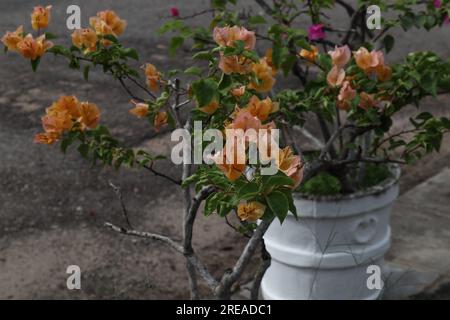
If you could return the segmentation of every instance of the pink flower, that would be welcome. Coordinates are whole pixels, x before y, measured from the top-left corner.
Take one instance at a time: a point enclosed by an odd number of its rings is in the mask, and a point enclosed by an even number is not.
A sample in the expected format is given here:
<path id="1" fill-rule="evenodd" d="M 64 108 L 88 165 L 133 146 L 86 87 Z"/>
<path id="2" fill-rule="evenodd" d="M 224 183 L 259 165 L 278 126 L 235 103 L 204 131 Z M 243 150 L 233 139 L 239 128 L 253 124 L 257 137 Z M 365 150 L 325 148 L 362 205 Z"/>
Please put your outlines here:
<path id="1" fill-rule="evenodd" d="M 222 28 L 216 26 L 213 31 L 213 37 L 216 43 L 222 46 L 227 46 L 231 47 L 235 46 L 235 41 L 243 41 L 245 44 L 245 49 L 251 50 L 255 47 L 256 39 L 255 32 L 249 31 L 243 27 L 233 26 L 231 27 L 227 26 Z"/>
<path id="2" fill-rule="evenodd" d="M 179 17 L 180 15 L 179 11 L 177 7 L 172 7 L 171 9 L 170 7 L 171 16 L 174 17 Z"/>
<path id="3" fill-rule="evenodd" d="M 348 46 L 346 44 L 345 46 L 339 47 L 336 46 L 334 51 L 329 51 L 328 53 L 331 57 L 334 65 L 339 67 L 343 67 L 350 61 L 351 57 L 351 52 Z"/>
<path id="4" fill-rule="evenodd" d="M 440 8 L 442 5 L 442 1 L 440 0 L 434 0 L 434 4 L 433 2 L 435 8 Z"/>
<path id="5" fill-rule="evenodd" d="M 327 82 L 330 86 L 335 87 L 342 85 L 343 81 L 344 83 L 345 77 L 346 75 L 344 70 L 343 69 L 336 66 L 334 66 L 329 72 L 327 75 Z"/>
<path id="6" fill-rule="evenodd" d="M 321 40 L 325 39 L 325 33 L 323 29 L 323 25 L 321 24 L 316 24 L 309 27 L 308 34 L 309 40 Z"/>
<path id="7" fill-rule="evenodd" d="M 446 25 L 450 24 L 449 16 L 447 14 L 444 18 L 443 23 Z"/>

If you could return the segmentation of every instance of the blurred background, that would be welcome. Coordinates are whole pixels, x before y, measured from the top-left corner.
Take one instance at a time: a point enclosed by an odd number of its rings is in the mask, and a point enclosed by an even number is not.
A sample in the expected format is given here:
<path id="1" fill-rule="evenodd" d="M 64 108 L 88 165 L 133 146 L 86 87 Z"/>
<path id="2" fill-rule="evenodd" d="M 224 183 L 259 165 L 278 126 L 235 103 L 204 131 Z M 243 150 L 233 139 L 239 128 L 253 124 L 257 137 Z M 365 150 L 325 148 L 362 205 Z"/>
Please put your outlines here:
<path id="1" fill-rule="evenodd" d="M 16 54 L 0 54 L 0 299 L 94 298 L 99 299 L 163 299 L 188 298 L 184 258 L 158 243 L 128 237 L 113 233 L 103 227 L 104 221 L 122 222 L 120 205 L 108 181 L 121 186 L 132 224 L 139 229 L 162 233 L 181 239 L 182 196 L 178 188 L 146 171 L 124 168 L 119 171 L 92 165 L 80 158 L 75 149 L 63 155 L 57 146 L 50 147 L 33 144 L 33 136 L 42 130 L 40 119 L 47 107 L 61 95 L 75 95 L 82 101 L 88 100 L 97 104 L 102 112 L 101 122 L 109 127 L 114 135 L 129 146 L 145 148 L 156 153 L 170 154 L 170 133 L 156 135 L 146 123 L 128 114 L 129 97 L 120 85 L 102 74 L 101 70 L 92 71 L 88 82 L 84 81 L 82 73 L 68 69 L 66 60 L 45 54 L 37 73 L 33 73 L 28 62 Z M 168 36 L 161 37 L 155 32 L 170 16 L 170 7 L 177 7 L 183 17 L 208 8 L 209 0 L 182 1 L 168 0 L 89 1 L 65 0 L 43 2 L 20 0 L 0 0 L 0 34 L 15 30 L 21 23 L 28 31 L 31 11 L 35 5 L 53 5 L 51 22 L 48 31 L 57 35 L 56 43 L 69 44 L 71 31 L 66 29 L 67 7 L 72 4 L 80 5 L 83 27 L 88 26 L 88 19 L 100 10 L 111 9 L 128 22 L 127 31 L 119 38 L 125 46 L 137 49 L 140 55 L 140 63 L 151 62 L 160 70 L 183 69 L 193 64 L 189 54 L 182 47 L 173 58 L 168 56 Z M 228 227 L 221 218 L 199 216 L 195 228 L 195 245 L 200 255 L 207 259 L 213 274 L 218 275 L 233 265 L 245 243 L 245 239 Z M 438 238 L 443 242 L 432 244 L 439 250 L 408 258 L 413 262 L 431 255 L 442 260 L 442 272 L 450 271 L 450 248 L 449 237 L 450 209 L 438 221 L 431 219 L 415 223 L 408 218 L 408 208 L 399 207 L 394 213 L 394 235 L 394 247 L 389 259 L 403 260 L 404 251 L 420 248 L 400 247 L 408 242 L 400 237 L 418 232 L 424 240 Z M 428 32 L 415 30 L 407 34 L 396 30 L 396 46 L 387 58 L 387 63 L 399 62 L 410 51 L 431 50 L 447 58 L 450 52 L 450 25 Z M 442 172 L 450 164 L 450 141 L 448 137 L 444 141 L 441 153 L 431 155 L 404 170 L 400 191 L 405 194 Z M 424 101 L 423 107 L 436 115 L 450 116 L 450 97 L 443 95 Z M 70 265 L 79 265 L 82 273 L 82 290 L 69 291 L 66 287 L 66 268 Z M 443 209 L 450 207 L 450 188 L 444 180 L 436 192 Z M 180 170 L 164 160 L 155 167 L 176 178 L 180 177 Z M 349 22 L 344 13 L 338 10 L 329 14 L 339 25 L 346 26 Z M 239 1 L 239 8 L 260 12 L 252 0 Z M 409 110 L 397 118 L 396 127 L 407 126 Z M 210 16 L 200 16 L 187 23 L 207 25 Z M 277 86 L 296 86 L 295 80 L 279 79 Z M 444 228 L 437 234 L 429 234 L 436 224 Z M 307 144 L 308 140 L 300 136 L 300 144 Z"/>

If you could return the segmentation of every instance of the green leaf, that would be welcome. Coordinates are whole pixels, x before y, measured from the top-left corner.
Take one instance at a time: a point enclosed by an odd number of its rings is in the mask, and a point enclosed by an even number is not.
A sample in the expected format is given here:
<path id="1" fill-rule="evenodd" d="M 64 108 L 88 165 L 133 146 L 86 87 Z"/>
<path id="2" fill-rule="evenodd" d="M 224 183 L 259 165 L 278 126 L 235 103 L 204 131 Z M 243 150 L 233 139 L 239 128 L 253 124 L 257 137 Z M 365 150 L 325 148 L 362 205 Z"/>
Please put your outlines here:
<path id="1" fill-rule="evenodd" d="M 36 72 L 40 62 L 40 58 L 38 58 L 34 60 L 31 60 L 31 64 L 33 72 Z"/>
<path id="2" fill-rule="evenodd" d="M 276 68 L 279 68 L 281 64 L 283 52 L 283 48 L 282 46 L 278 44 L 274 44 L 272 51 L 272 61 Z"/>
<path id="3" fill-rule="evenodd" d="M 48 40 L 56 39 L 57 37 L 57 36 L 51 33 L 47 32 L 45 34 L 45 39 Z"/>
<path id="4" fill-rule="evenodd" d="M 86 81 L 88 81 L 89 77 L 90 66 L 88 65 L 86 65 L 83 70 L 83 76 Z"/>
<path id="5" fill-rule="evenodd" d="M 190 75 L 201 76 L 202 72 L 202 69 L 198 67 L 191 67 L 187 68 L 184 72 L 186 74 Z"/>
<path id="6" fill-rule="evenodd" d="M 118 39 L 113 35 L 109 34 L 110 35 L 104 35 L 103 38 L 112 42 L 116 44 L 118 43 Z"/>
<path id="7" fill-rule="evenodd" d="M 124 50 L 124 55 L 127 57 L 129 57 L 133 59 L 138 61 L 139 60 L 139 56 L 137 51 L 136 50 L 131 48 L 128 48 Z"/>
<path id="8" fill-rule="evenodd" d="M 176 36 L 171 39 L 169 47 L 169 53 L 171 56 L 175 55 L 175 54 L 177 50 L 184 42 L 184 38 L 179 36 Z"/>
<path id="9" fill-rule="evenodd" d="M 222 193 L 213 193 L 206 199 L 205 204 L 205 208 L 204 212 L 205 216 L 208 216 L 212 214 L 217 208 L 220 200 L 221 200 L 224 198 L 224 194 Z"/>
<path id="10" fill-rule="evenodd" d="M 253 182 L 249 182 L 241 187 L 238 192 L 239 197 L 242 199 L 247 199 L 253 197 L 258 194 L 259 189 L 257 184 Z"/>
<path id="11" fill-rule="evenodd" d="M 265 188 L 272 187 L 280 186 L 293 185 L 294 183 L 293 179 L 290 178 L 290 177 L 278 175 L 273 175 L 275 176 L 271 176 L 265 181 L 264 186 Z"/>
<path id="12" fill-rule="evenodd" d="M 181 186 L 184 188 L 191 184 L 192 183 L 198 180 L 199 176 L 196 174 L 194 174 L 190 176 L 184 180 L 182 182 Z"/>
<path id="13" fill-rule="evenodd" d="M 389 35 L 386 35 L 383 40 L 383 43 L 387 53 L 389 53 L 392 49 L 394 45 L 395 41 L 393 36 Z"/>
<path id="14" fill-rule="evenodd" d="M 294 203 L 293 196 L 293 190 L 291 189 L 286 189 L 279 190 L 284 193 L 284 194 L 288 200 L 289 206 L 289 211 L 294 215 L 297 220 L 298 218 L 298 216 L 296 207 Z"/>
<path id="15" fill-rule="evenodd" d="M 282 223 L 285 219 L 289 210 L 289 203 L 287 198 L 283 192 L 279 191 L 275 191 L 265 197 L 270 208 L 280 221 Z"/>
<path id="16" fill-rule="evenodd" d="M 265 24 L 266 22 L 265 18 L 264 17 L 260 15 L 255 15 L 257 16 L 251 16 L 248 21 L 250 25 L 251 24 Z"/>
<path id="17" fill-rule="evenodd" d="M 209 60 L 209 61 L 213 59 L 213 55 L 208 51 L 200 51 L 193 55 L 193 59 L 198 60 Z"/>
<path id="18" fill-rule="evenodd" d="M 218 94 L 218 85 L 214 80 L 210 79 L 202 79 L 198 81 L 197 81 L 192 84 L 192 89 L 195 96 L 197 100 L 199 107 L 202 107 L 208 105 Z"/>
<path id="19" fill-rule="evenodd" d="M 77 148 L 80 154 L 83 158 L 87 158 L 89 151 L 89 146 L 90 145 L 84 143 L 80 144 L 78 148 Z"/>
<path id="20" fill-rule="evenodd" d="M 425 91 L 434 96 L 438 95 L 437 94 L 437 88 L 438 80 L 439 80 L 437 76 L 433 74 L 426 74 L 426 75 L 422 77 L 420 85 Z"/>

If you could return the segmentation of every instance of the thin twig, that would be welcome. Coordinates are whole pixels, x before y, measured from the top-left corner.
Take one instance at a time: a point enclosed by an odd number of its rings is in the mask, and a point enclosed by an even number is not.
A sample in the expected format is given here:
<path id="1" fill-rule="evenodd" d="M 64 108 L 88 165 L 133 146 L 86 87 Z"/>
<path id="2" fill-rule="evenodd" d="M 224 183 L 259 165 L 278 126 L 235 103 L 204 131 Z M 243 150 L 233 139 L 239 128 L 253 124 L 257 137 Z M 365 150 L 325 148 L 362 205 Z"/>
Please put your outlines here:
<path id="1" fill-rule="evenodd" d="M 162 177 L 173 183 L 177 185 L 181 185 L 182 181 L 180 180 L 175 179 L 169 176 L 154 169 L 153 168 L 153 162 L 149 165 L 144 165 L 143 167 L 152 173 L 156 176 Z"/>
<path id="2" fill-rule="evenodd" d="M 182 246 L 170 238 L 169 237 L 157 234 L 129 229 L 117 226 L 111 223 L 107 222 L 106 221 L 105 226 L 106 227 L 116 232 L 126 235 L 135 236 L 137 237 L 150 239 L 162 242 L 170 247 L 180 253 L 183 253 L 183 249 Z"/>
<path id="3" fill-rule="evenodd" d="M 123 198 L 122 192 L 120 187 L 115 185 L 110 181 L 109 180 L 109 185 L 111 186 L 119 200 L 122 210 L 123 215 L 128 227 L 131 228 L 132 228 L 132 226 L 128 217 L 128 213 L 126 207 L 124 203 Z"/>

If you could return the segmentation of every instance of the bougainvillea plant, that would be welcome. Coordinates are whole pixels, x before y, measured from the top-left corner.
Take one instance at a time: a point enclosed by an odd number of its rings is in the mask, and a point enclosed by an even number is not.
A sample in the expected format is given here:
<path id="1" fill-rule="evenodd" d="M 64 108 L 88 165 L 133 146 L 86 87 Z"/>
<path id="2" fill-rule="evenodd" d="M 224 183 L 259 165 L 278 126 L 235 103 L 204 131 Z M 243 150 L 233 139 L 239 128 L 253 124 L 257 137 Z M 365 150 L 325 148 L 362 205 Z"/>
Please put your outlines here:
<path id="1" fill-rule="evenodd" d="M 261 175 L 264 163 L 239 162 L 227 156 L 225 148 L 213 155 L 211 164 L 195 165 L 184 163 L 181 177 L 175 178 L 154 169 L 153 163 L 164 158 L 144 151 L 125 148 L 101 125 L 99 108 L 93 102 L 81 102 L 73 95 L 63 95 L 47 109 L 42 121 L 44 132 L 35 135 L 35 142 L 50 145 L 59 143 L 63 151 L 75 144 L 82 157 L 118 168 L 123 165 L 138 166 L 179 186 L 184 192 L 183 239 L 180 243 L 162 235 L 133 229 L 126 216 L 124 227 L 106 223 L 107 227 L 121 233 L 160 241 L 185 256 L 192 298 L 199 298 L 197 276 L 201 276 L 215 297 L 226 299 L 231 297 L 257 248 L 261 244 L 261 265 L 254 277 L 251 297 L 257 298 L 261 279 L 270 262 L 261 237 L 275 218 L 282 222 L 288 213 L 297 215 L 292 196 L 297 191 L 310 196 L 351 193 L 377 184 L 389 176 L 388 163 L 410 163 L 428 153 L 439 150 L 443 135 L 450 130 L 450 120 L 420 111 L 419 106 L 423 98 L 449 92 L 450 88 L 450 60 L 429 52 L 409 53 L 401 63 L 390 64 L 385 56 L 393 47 L 395 40 L 388 32 L 399 25 L 406 31 L 416 28 L 432 29 L 447 24 L 450 7 L 447 1 L 396 1 L 393 5 L 381 1 L 358 1 L 356 8 L 345 1 L 331 0 L 305 1 L 275 0 L 271 3 L 261 0 L 255 0 L 253 8 L 259 7 L 260 15 L 236 7 L 236 0 L 212 0 L 210 8 L 189 16 L 174 7 L 170 9 L 171 20 L 160 29 L 161 33 L 172 33 L 169 53 L 175 53 L 183 46 L 191 45 L 194 65 L 185 70 L 160 70 L 151 63 L 145 63 L 141 70 L 135 67 L 138 53 L 120 42 L 119 37 L 126 29 L 126 22 L 111 10 L 102 11 L 90 19 L 90 27 L 72 32 L 72 46 L 68 47 L 51 43 L 55 36 L 45 31 L 51 21 L 51 6 L 35 8 L 31 16 L 35 37 L 21 26 L 15 31 L 6 33 L 2 39 L 6 51 L 17 52 L 30 62 L 34 72 L 45 55 L 52 54 L 68 59 L 70 69 L 81 70 L 87 80 L 91 69 L 99 67 L 121 85 L 130 96 L 130 114 L 148 120 L 152 130 L 184 128 L 196 136 L 192 122 L 201 121 L 202 129 L 238 129 L 270 132 L 278 128 L 283 133 L 275 155 L 268 155 L 276 163 L 277 173 L 273 175 Z M 219 278 L 214 277 L 192 248 L 193 226 L 197 213 L 204 201 L 204 215 L 217 214 L 249 239 L 236 264 Z M 392 132 L 393 116 L 409 105 L 417 105 L 417 113 L 410 118 L 411 127 L 398 132 Z M 378 5 L 389 19 L 381 19 L 382 30 L 368 30 L 366 23 L 366 12 L 369 5 Z M 342 7 L 349 16 L 347 29 L 336 28 L 324 10 Z M 291 132 L 297 128 L 316 143 L 317 150 L 301 151 Z M 202 14 L 212 14 L 209 27 L 189 25 L 188 19 Z M 317 137 L 305 130 L 304 125 L 315 120 L 322 134 Z M 283 76 L 293 80 L 288 89 L 276 84 Z M 237 227 L 228 222 L 229 215 L 235 215 L 240 223 Z M 295 22 L 306 17 L 310 23 L 302 28 Z M 185 118 L 182 111 L 188 107 L 191 111 Z M 191 79 L 183 85 L 181 76 Z M 248 156 L 249 148 L 244 150 L 246 160 Z"/>

